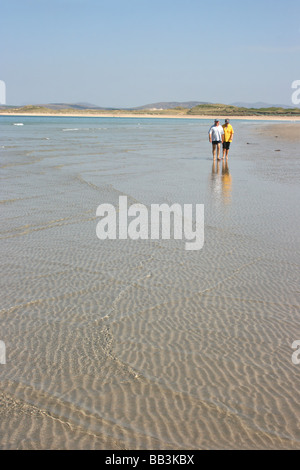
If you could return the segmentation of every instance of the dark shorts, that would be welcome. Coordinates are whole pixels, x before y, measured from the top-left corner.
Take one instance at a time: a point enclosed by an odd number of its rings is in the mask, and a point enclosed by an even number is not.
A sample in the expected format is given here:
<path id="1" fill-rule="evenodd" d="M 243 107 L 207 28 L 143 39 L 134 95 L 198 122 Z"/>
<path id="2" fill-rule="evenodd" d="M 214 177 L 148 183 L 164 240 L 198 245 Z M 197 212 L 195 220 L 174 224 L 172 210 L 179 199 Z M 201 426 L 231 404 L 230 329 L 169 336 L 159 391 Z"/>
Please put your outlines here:
<path id="1" fill-rule="evenodd" d="M 225 150 L 229 150 L 230 146 L 230 142 L 223 142 L 223 149 Z"/>
<path id="2" fill-rule="evenodd" d="M 213 146 L 214 145 L 221 144 L 221 141 L 212 141 Z"/>

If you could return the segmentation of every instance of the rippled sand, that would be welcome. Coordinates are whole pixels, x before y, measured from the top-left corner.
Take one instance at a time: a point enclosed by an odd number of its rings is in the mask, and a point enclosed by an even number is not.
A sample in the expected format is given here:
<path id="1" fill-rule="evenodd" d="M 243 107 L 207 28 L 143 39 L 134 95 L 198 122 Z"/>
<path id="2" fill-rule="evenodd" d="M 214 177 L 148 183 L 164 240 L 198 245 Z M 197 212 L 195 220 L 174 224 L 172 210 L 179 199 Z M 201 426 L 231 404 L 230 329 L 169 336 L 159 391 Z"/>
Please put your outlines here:
<path id="1" fill-rule="evenodd" d="M 2 124 L 1 142 L 1 285 L 0 337 L 7 347 L 7 364 L 0 367 L 0 448 L 10 449 L 300 449 L 299 414 L 300 394 L 299 389 L 300 367 L 292 363 L 292 342 L 299 337 L 299 248 L 297 231 L 299 219 L 299 152 L 296 146 L 280 141 L 281 152 L 276 152 L 278 144 L 260 134 L 255 123 L 237 122 L 228 164 L 213 164 L 206 134 L 210 123 L 150 120 L 108 120 L 18 121 L 11 119 Z M 129 203 L 203 203 L 205 207 L 205 244 L 201 251 L 187 252 L 183 240 L 113 240 L 99 241 L 96 236 L 96 207 L 102 203 L 113 203 L 117 208 L 119 195 L 127 195 Z M 13 122 L 23 122 L 25 126 L 12 126 Z"/>

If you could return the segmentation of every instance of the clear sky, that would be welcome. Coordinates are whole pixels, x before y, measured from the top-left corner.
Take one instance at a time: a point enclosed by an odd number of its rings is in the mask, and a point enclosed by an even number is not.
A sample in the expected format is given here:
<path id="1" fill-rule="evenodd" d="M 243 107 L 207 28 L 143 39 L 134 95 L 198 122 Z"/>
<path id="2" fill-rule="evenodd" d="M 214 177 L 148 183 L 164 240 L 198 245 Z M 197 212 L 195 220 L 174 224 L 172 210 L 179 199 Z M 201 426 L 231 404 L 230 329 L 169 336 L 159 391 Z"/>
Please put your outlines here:
<path id="1" fill-rule="evenodd" d="M 192 0 L 0 0 L 0 79 L 6 83 L 6 104 L 77 102 L 87 102 L 106 107 L 132 107 L 160 101 L 207 101 L 216 103 L 249 102 L 263 101 L 268 103 L 292 105 L 292 82 L 300 79 L 300 0 L 292 0 L 212 1 Z"/>

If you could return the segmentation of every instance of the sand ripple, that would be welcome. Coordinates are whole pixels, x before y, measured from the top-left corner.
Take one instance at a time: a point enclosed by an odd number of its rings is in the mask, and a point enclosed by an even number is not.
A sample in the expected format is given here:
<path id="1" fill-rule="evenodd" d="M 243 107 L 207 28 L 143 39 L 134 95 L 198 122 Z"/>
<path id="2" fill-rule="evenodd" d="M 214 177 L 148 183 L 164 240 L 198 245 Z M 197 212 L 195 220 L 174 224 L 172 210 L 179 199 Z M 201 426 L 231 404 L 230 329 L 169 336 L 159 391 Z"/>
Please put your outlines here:
<path id="1" fill-rule="evenodd" d="M 212 173 L 206 126 L 193 123 L 166 122 L 165 126 L 144 122 L 141 128 L 126 121 L 109 121 L 84 130 L 79 124 L 55 123 L 55 128 L 24 126 L 22 141 L 19 127 L 10 126 L 3 144 L 3 193 L 1 197 L 1 261 L 3 275 L 1 279 L 0 339 L 6 342 L 7 364 L 0 367 L 0 448 L 7 449 L 295 449 L 300 448 L 299 413 L 299 367 L 293 365 L 291 344 L 299 335 L 299 261 L 296 235 L 297 209 L 292 202 L 297 194 L 293 181 L 286 183 L 290 171 L 282 161 L 274 172 L 262 168 L 263 152 L 269 152 L 268 140 L 245 154 L 243 139 L 249 138 L 249 131 L 240 124 L 234 157 L 230 163 L 230 197 L 222 191 L 222 173 Z M 202 251 L 185 252 L 184 241 L 101 241 L 96 238 L 96 208 L 102 202 L 117 205 L 119 194 L 126 194 L 131 202 L 198 202 L 205 203 L 205 243 Z M 284 181 L 278 181 L 279 167 L 283 169 Z M 61 132 L 74 127 L 77 132 Z M 97 126 L 106 128 L 97 134 Z"/>

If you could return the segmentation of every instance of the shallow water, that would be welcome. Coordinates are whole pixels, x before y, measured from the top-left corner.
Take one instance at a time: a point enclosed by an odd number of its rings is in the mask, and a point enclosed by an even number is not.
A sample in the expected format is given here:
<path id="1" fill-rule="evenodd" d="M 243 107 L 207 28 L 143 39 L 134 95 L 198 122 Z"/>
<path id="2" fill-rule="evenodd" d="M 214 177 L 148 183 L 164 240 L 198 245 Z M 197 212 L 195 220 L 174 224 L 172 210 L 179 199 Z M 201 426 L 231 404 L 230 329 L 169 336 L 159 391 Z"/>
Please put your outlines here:
<path id="1" fill-rule="evenodd" d="M 299 338 L 299 186 L 300 162 L 298 145 L 262 136 L 259 130 L 268 122 L 234 121 L 235 138 L 230 151 L 229 164 L 213 164 L 207 136 L 211 121 L 181 119 L 0 117 L 1 201 L 1 283 L 0 340 L 5 341 L 8 364 L 0 366 L 0 448 L 57 449 L 212 449 L 299 448 L 300 365 L 292 364 L 292 342 Z M 96 237 L 96 210 L 99 204 L 110 203 L 118 208 L 119 195 L 127 195 L 129 204 L 140 202 L 148 207 L 154 203 L 205 204 L 204 247 L 199 251 L 185 251 L 184 240 L 100 240 Z"/>

